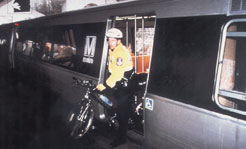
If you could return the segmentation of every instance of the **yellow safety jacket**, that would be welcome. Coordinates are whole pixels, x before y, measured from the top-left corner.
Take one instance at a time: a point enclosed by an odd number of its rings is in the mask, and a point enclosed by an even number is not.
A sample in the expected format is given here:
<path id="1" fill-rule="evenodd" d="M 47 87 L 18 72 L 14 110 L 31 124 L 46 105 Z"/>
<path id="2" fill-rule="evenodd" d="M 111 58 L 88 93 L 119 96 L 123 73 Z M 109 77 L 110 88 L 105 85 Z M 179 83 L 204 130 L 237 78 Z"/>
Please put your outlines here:
<path id="1" fill-rule="evenodd" d="M 130 53 L 127 48 L 120 43 L 113 51 L 111 50 L 109 50 L 108 65 L 108 69 L 111 74 L 110 75 L 107 79 L 106 82 L 107 85 L 112 88 L 115 86 L 116 82 L 121 80 L 124 76 L 124 73 L 133 69 L 133 64 L 132 59 Z"/>

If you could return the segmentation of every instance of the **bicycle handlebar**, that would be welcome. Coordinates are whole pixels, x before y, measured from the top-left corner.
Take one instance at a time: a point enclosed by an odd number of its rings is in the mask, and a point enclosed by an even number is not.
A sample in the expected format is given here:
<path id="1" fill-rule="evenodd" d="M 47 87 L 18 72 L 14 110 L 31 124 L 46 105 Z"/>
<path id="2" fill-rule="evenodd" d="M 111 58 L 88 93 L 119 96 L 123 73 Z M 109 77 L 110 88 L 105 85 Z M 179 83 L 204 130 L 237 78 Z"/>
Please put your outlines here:
<path id="1" fill-rule="evenodd" d="M 74 77 L 71 78 L 76 81 L 75 82 L 75 83 L 83 87 L 85 87 L 90 88 L 94 90 L 95 86 L 92 81 L 93 80 L 82 80 L 78 78 Z"/>

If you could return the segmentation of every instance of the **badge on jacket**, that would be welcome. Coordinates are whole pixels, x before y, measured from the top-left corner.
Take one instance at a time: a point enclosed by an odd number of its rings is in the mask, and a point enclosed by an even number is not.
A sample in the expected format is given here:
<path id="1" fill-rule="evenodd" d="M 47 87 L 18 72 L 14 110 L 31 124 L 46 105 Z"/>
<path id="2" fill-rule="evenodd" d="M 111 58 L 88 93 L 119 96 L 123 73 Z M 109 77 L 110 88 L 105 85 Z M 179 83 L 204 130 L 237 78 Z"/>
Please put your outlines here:
<path id="1" fill-rule="evenodd" d="M 122 66 L 123 64 L 123 59 L 120 57 L 118 57 L 116 62 L 117 66 Z"/>

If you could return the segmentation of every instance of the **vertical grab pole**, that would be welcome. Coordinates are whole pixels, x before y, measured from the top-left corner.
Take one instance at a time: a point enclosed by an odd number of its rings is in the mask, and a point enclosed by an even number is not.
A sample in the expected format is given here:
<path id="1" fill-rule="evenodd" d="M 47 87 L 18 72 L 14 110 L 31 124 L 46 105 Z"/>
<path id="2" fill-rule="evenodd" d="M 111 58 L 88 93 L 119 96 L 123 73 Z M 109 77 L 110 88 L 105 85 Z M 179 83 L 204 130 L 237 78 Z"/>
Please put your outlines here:
<path id="1" fill-rule="evenodd" d="M 144 71 L 144 47 L 145 49 L 144 44 L 145 40 L 144 39 L 144 17 L 142 17 L 142 74 Z"/>
<path id="2" fill-rule="evenodd" d="M 128 32 L 128 19 L 126 19 L 126 44 L 127 48 L 129 45 Z"/>
<path id="3" fill-rule="evenodd" d="M 135 73 L 137 73 L 137 46 L 136 42 L 137 32 L 137 17 L 136 15 L 135 15 L 134 19 L 135 17 L 134 22 L 134 28 L 135 30 L 134 29 L 135 35 Z"/>

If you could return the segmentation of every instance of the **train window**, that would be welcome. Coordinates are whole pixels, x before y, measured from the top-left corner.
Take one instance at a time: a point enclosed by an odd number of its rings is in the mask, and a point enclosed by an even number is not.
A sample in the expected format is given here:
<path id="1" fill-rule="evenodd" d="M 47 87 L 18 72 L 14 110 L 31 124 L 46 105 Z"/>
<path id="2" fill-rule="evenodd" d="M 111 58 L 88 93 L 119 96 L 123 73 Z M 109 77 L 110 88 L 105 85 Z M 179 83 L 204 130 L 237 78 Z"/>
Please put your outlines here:
<path id="1" fill-rule="evenodd" d="M 235 19 L 237 20 L 232 20 L 225 25 L 223 32 L 220 49 L 218 55 L 217 70 L 215 82 L 215 87 L 214 100 L 218 106 L 223 109 L 227 110 L 241 114 L 246 115 L 246 58 L 245 60 L 246 54 L 245 48 L 246 44 L 246 19 Z"/>
<path id="2" fill-rule="evenodd" d="M 74 64 L 72 59 L 76 54 L 75 42 L 74 37 L 72 26 L 59 26 L 58 28 L 54 30 L 53 37 L 53 43 L 51 52 L 52 58 L 52 62 L 57 65 L 63 67 L 70 69 L 74 69 Z M 69 28 L 71 29 L 68 29 Z"/>
<path id="3" fill-rule="evenodd" d="M 193 17 L 175 18 L 157 19 L 156 23 L 155 40 L 149 76 L 148 87 L 148 93 L 150 93 L 177 101 L 203 108 L 213 110 L 217 108 L 215 104 L 211 100 L 213 91 L 214 79 L 214 73 L 215 71 L 217 54 L 221 30 L 224 20 L 213 16 Z"/>
<path id="4" fill-rule="evenodd" d="M 89 24 L 81 24 L 65 25 L 57 26 L 53 29 L 52 44 L 51 48 L 52 58 L 52 63 L 58 66 L 79 72 L 88 75 L 95 77 L 99 77 L 99 73 L 101 58 L 101 56 L 105 31 L 105 23 L 91 23 Z"/>
<path id="5" fill-rule="evenodd" d="M 54 44 L 54 48 L 53 59 L 54 63 L 62 66 L 73 68 L 74 66 L 73 61 L 72 63 L 72 58 L 76 53 L 76 48 L 74 48 L 74 47 L 61 44 Z"/>
<path id="6" fill-rule="evenodd" d="M 84 24 L 74 27 L 73 32 L 69 31 L 70 36 L 71 46 L 74 46 L 77 50 L 76 49 L 76 54 L 73 58 L 73 61 L 75 66 L 75 70 L 78 72 L 97 78 L 99 77 L 100 66 L 102 55 L 104 39 L 106 25 L 105 21 L 101 23 L 92 23 Z M 73 36 L 74 38 L 74 44 L 73 41 Z"/>
<path id="7" fill-rule="evenodd" d="M 45 61 L 49 61 L 51 52 L 51 42 L 48 42 L 48 39 L 51 39 L 51 33 L 47 31 L 45 31 L 45 29 L 30 28 L 26 29 L 23 28 L 19 29 L 18 28 L 15 45 L 16 50 L 16 54 L 19 55 L 26 56 L 33 57 L 37 59 L 41 59 Z"/>
<path id="8" fill-rule="evenodd" d="M 22 57 L 28 56 L 41 61 L 48 62 L 55 65 L 85 74 L 97 78 L 99 75 L 100 66 L 104 35 L 105 33 L 105 22 L 101 23 L 80 24 L 66 25 L 60 25 L 52 27 L 36 28 L 19 28 L 18 30 L 19 38 L 15 41 L 16 54 Z"/>

